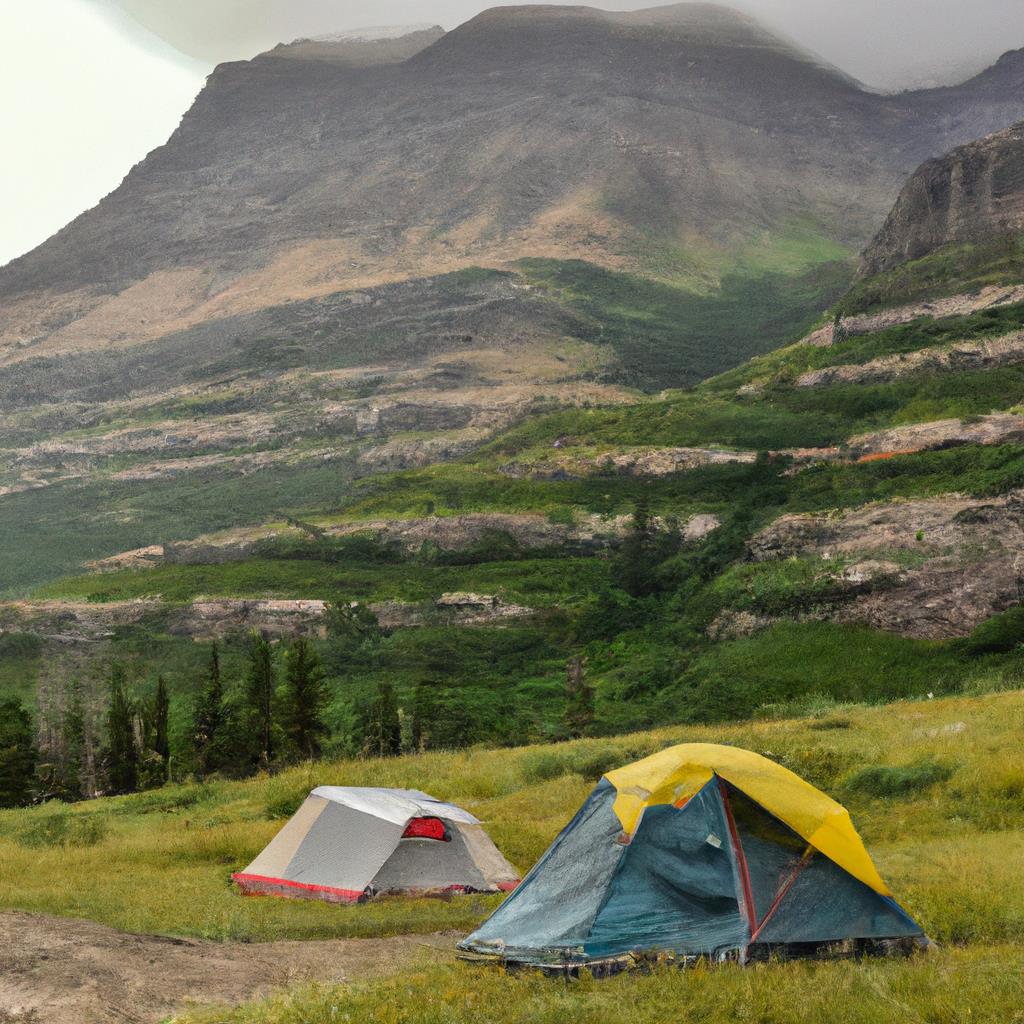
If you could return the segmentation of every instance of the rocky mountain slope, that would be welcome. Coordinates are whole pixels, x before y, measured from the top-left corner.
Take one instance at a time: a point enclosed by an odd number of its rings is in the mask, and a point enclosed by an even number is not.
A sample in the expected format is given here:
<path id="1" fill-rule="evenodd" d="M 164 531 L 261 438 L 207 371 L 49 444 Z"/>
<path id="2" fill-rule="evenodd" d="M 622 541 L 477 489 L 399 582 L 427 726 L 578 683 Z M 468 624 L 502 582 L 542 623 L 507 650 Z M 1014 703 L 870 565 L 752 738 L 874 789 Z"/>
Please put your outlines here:
<path id="1" fill-rule="evenodd" d="M 873 277 L 869 263 L 852 290 L 821 318 L 828 325 L 687 390 L 649 397 L 612 390 L 525 411 L 443 462 L 422 447 L 419 463 L 340 484 L 336 440 L 317 453 L 333 484 L 305 470 L 270 478 L 266 468 L 244 478 L 249 517 L 227 523 L 211 497 L 227 459 L 256 457 L 238 450 L 239 433 L 257 434 L 285 411 L 219 410 L 220 434 L 205 434 L 211 491 L 171 491 L 155 476 L 128 500 L 83 574 L 46 583 L 25 599 L 0 605 L 0 686 L 42 686 L 52 707 L 60 705 L 60 680 L 97 658 L 122 657 L 144 689 L 161 672 L 185 707 L 204 651 L 193 642 L 219 636 L 236 674 L 250 627 L 279 638 L 300 631 L 314 638 L 328 660 L 335 696 L 331 716 L 342 748 L 354 710 L 383 679 L 395 685 L 404 708 L 431 702 L 436 745 L 563 735 L 566 662 L 583 656 L 595 701 L 592 731 L 610 731 L 658 721 L 713 720 L 811 701 L 867 700 L 1004 687 L 1019 679 L 1024 585 L 1024 344 L 1024 266 L 1007 257 L 1007 236 L 983 235 L 948 260 L 945 245 Z M 197 445 L 184 424 L 173 435 L 170 418 L 122 428 L 113 414 L 97 434 L 69 431 L 61 444 L 25 444 L 18 457 L 26 468 L 56 457 L 86 466 L 116 437 L 120 446 L 104 478 L 108 496 L 119 474 L 141 473 L 152 443 Z M 338 431 L 367 432 L 344 442 L 374 450 L 373 425 L 426 416 L 425 408 L 386 403 L 386 391 L 330 397 Z M 148 540 L 159 502 L 178 492 L 196 506 L 183 521 L 212 524 L 168 540 Z M 516 310 L 551 316 L 550 293 L 504 291 L 511 282 L 474 278 L 471 286 L 516 299 Z M 262 479 L 272 479 L 271 498 L 301 489 L 303 514 L 259 513 Z M 285 379 L 299 396 L 336 375 L 295 367 Z M 435 366 L 438 399 L 452 385 L 448 353 Z M 4 499 L 42 501 L 57 485 Z M 147 539 L 113 550 L 114 537 Z M 434 409 L 437 426 L 461 428 Z"/>
<path id="2" fill-rule="evenodd" d="M 963 146 L 940 158 L 925 163 L 907 182 L 883 227 L 863 254 L 862 275 L 880 274 L 908 260 L 918 259 L 949 244 L 987 242 L 1024 231 L 1024 123 L 1016 125 Z"/>
<path id="3" fill-rule="evenodd" d="M 1015 53 L 960 87 L 880 98 L 727 8 L 685 4 L 620 15 L 583 8 L 499 8 L 447 34 L 427 28 L 396 38 L 299 41 L 251 61 L 219 67 L 172 139 L 135 169 L 116 192 L 35 251 L 0 271 L 0 591 L 14 593 L 119 550 L 174 542 L 336 502 L 360 476 L 464 456 L 528 414 L 563 406 L 635 402 L 643 391 L 696 383 L 798 334 L 849 279 L 848 257 L 879 223 L 906 171 L 949 144 L 1024 116 L 1023 61 Z"/>
<path id="4" fill-rule="evenodd" d="M 39 693 L 59 712 L 71 678 L 98 679 L 109 659 L 124 661 L 141 693 L 162 673 L 175 696 L 177 740 L 206 652 L 193 641 L 223 637 L 226 675 L 239 677 L 247 629 L 314 636 L 332 679 L 331 727 L 343 748 L 356 708 L 385 679 L 404 703 L 427 702 L 436 746 L 564 735 L 566 662 L 583 656 L 594 693 L 593 731 L 614 731 L 662 721 L 712 720 L 811 699 L 849 701 L 999 686 L 1016 678 L 1024 556 L 1020 517 L 1024 472 L 1024 255 L 1011 220 L 970 212 L 977 233 L 964 241 L 926 227 L 934 208 L 900 201 L 849 292 L 823 269 L 860 236 L 906 159 L 1010 112 L 1022 63 L 1012 55 L 963 88 L 878 98 L 730 14 L 702 7 L 620 17 L 573 9 L 491 12 L 396 63 L 361 66 L 290 55 L 222 69 L 170 145 L 137 170 L 116 196 L 0 277 L 9 325 L 46 307 L 47 327 L 17 336 L 0 371 L 0 587 L 15 599 L 0 607 L 0 692 Z M 976 144 L 1005 211 L 1022 202 L 1021 152 L 1013 131 Z M 361 256 L 320 261 L 341 235 L 333 210 Z M 178 287 L 200 270 L 200 304 L 180 305 Z M 512 265 L 421 275 L 466 261 L 497 263 L 515 256 Z M 877 269 L 872 252 L 919 253 Z"/>
<path id="5" fill-rule="evenodd" d="M 170 142 L 133 170 L 118 190 L 43 246 L 0 273 L 5 362 L 153 340 L 172 331 L 288 302 L 476 264 L 495 265 L 526 255 L 577 258 L 715 285 L 723 259 L 799 222 L 844 245 L 860 245 L 885 211 L 900 180 L 921 159 L 1024 114 L 1024 95 L 1009 86 L 1021 60 L 956 88 L 895 98 L 876 96 L 776 39 L 750 20 L 725 8 L 686 4 L 619 16 L 584 8 L 502 8 L 486 12 L 446 36 L 417 32 L 405 61 L 344 59 L 349 47 L 363 55 L 375 42 L 340 43 L 338 60 L 315 59 L 289 49 L 218 69 Z"/>

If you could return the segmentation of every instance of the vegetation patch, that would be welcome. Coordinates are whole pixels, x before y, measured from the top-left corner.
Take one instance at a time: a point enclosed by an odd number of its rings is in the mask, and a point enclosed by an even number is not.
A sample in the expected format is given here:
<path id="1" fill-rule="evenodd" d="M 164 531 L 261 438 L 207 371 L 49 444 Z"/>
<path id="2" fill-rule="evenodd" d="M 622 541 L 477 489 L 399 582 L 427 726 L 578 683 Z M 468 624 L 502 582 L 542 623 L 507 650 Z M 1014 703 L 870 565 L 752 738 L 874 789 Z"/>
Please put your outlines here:
<path id="1" fill-rule="evenodd" d="M 867 279 L 856 282 L 836 308 L 844 315 L 851 315 L 877 308 L 898 305 L 967 292 L 990 285 L 1017 283 L 1024 279 L 1024 237 L 1009 235 L 978 243 L 953 243 L 943 246 L 921 258 L 908 261 L 893 269 Z"/>
<path id="2" fill-rule="evenodd" d="M 887 799 L 902 799 L 929 789 L 951 778 L 955 771 L 954 767 L 927 759 L 903 766 L 871 766 L 861 769 L 846 779 L 844 787 L 847 791 Z"/>

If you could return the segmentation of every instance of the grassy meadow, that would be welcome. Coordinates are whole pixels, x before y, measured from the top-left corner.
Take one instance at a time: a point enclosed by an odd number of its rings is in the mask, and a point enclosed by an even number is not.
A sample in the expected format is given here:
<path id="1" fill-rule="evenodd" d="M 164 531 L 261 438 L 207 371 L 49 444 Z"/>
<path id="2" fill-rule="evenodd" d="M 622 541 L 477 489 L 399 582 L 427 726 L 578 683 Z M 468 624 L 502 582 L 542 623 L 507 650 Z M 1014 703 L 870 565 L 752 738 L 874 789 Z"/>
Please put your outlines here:
<path id="1" fill-rule="evenodd" d="M 1019 1008 L 1024 997 L 1024 978 L 1019 970 L 1019 950 L 1008 944 L 940 951 L 910 962 L 896 961 L 768 964 L 744 968 L 730 966 L 658 971 L 645 976 L 631 975 L 600 981 L 584 978 L 567 984 L 532 974 L 514 974 L 456 964 L 416 970 L 382 981 L 345 986 L 308 987 L 241 1008 L 200 1011 L 176 1018 L 177 1024 L 325 1024 L 338 1021 L 365 1024 L 523 1024 L 602 1024 L 609 1020 L 632 1024 L 755 1022 L 759 1024 L 877 1024 L 890 1021 L 912 1021 L 916 1024 L 1019 1024 L 1024 1018 Z"/>
<path id="2" fill-rule="evenodd" d="M 523 872 L 538 858 L 603 772 L 679 741 L 735 743 L 771 756 L 845 802 L 898 897 L 941 945 L 1012 942 L 1024 939 L 1024 890 L 1018 878 L 1024 855 L 1024 691 L 904 702 L 873 708 L 822 702 L 805 718 L 751 721 L 719 727 L 671 728 L 607 739 L 518 748 L 436 752 L 383 760 L 346 760 L 303 766 L 248 782 L 216 781 L 67 806 L 53 804 L 0 814 L 0 907 L 88 918 L 122 929 L 249 941 L 379 935 L 470 928 L 495 905 L 495 898 L 414 901 L 386 900 L 358 908 L 238 896 L 229 879 L 265 845 L 313 786 L 323 784 L 417 787 L 462 804 L 483 819 L 502 852 Z"/>
<path id="3" fill-rule="evenodd" d="M 637 1024 L 678 1021 L 872 1022 L 895 1019 L 936 1024 L 1020 1023 L 1024 990 L 1018 952 L 1024 937 L 1024 748 L 1024 691 L 864 707 L 822 701 L 802 718 L 753 720 L 721 727 L 672 728 L 613 738 L 502 750 L 480 748 L 379 760 L 347 760 L 294 768 L 272 778 L 187 785 L 67 807 L 52 805 L 0 814 L 0 907 L 95 919 L 118 929 L 247 941 L 376 936 L 413 932 L 468 931 L 495 907 L 500 896 L 414 901 L 389 899 L 354 908 L 238 895 L 229 880 L 269 839 L 316 784 L 413 786 L 459 802 L 481 817 L 506 856 L 523 871 L 541 854 L 604 771 L 673 743 L 702 740 L 736 744 L 766 753 L 844 801 L 895 895 L 940 946 L 935 953 L 905 961 L 770 964 L 744 969 L 729 966 L 566 984 L 528 973 L 515 975 L 454 960 L 367 983 L 298 988 L 249 1007 L 196 1011 L 179 1019 L 192 1024 L 313 1024 L 341 1021 L 420 1024 L 469 1021 L 533 1022 L 621 1020 Z"/>

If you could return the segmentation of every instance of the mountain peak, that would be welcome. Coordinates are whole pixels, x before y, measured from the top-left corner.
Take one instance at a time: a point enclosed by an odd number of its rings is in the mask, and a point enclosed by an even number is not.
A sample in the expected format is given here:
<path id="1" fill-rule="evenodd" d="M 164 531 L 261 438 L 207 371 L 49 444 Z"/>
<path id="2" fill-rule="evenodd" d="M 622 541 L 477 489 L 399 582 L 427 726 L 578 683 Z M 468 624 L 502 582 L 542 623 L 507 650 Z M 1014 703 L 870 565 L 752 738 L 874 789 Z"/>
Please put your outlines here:
<path id="1" fill-rule="evenodd" d="M 281 44 L 261 56 L 266 57 L 327 61 L 352 67 L 366 67 L 400 63 L 412 57 L 444 36 L 445 32 L 439 25 L 420 24 L 411 26 L 395 26 L 375 27 L 345 31 L 309 38 L 301 38 L 287 44 Z"/>
<path id="2" fill-rule="evenodd" d="M 684 37 L 693 43 L 735 46 L 750 45 L 787 46 L 784 42 L 751 17 L 731 7 L 709 3 L 678 3 L 624 12 L 607 11 L 587 6 L 545 5 L 518 5 L 489 8 L 453 31 L 453 36 L 462 32 L 476 36 L 480 31 L 509 30 L 550 30 L 561 26 L 590 24 L 633 29 L 657 28 L 662 33 L 669 29 L 673 39 Z"/>

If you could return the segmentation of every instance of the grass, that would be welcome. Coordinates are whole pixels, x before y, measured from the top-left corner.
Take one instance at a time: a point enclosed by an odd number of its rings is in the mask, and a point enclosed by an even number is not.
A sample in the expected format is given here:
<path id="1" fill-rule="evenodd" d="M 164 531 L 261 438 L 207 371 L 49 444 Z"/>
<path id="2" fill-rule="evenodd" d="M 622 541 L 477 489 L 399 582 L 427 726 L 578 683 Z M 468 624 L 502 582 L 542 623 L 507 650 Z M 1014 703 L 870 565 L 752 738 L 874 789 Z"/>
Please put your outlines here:
<path id="1" fill-rule="evenodd" d="M 808 327 L 820 309 L 840 293 L 850 279 L 847 252 L 819 237 L 791 239 L 732 266 L 713 290 L 694 288 L 610 270 L 582 261 L 525 259 L 517 267 L 531 285 L 593 321 L 593 334 L 588 340 L 611 345 L 618 357 L 622 382 L 650 390 L 691 385 L 787 340 Z"/>
<path id="2" fill-rule="evenodd" d="M 283 494 L 297 495 L 288 505 L 294 511 L 337 504 L 344 496 L 348 479 L 341 465 L 298 467 L 276 466 L 248 475 L 231 475 L 222 471 L 199 473 L 168 480 L 147 482 L 144 489 L 133 483 L 109 481 L 85 485 L 59 484 L 41 490 L 6 496 L 0 504 L 0 594 L 17 595 L 43 582 L 78 570 L 83 562 L 137 547 L 186 539 L 214 530 L 257 524 L 274 515 L 281 507 Z"/>
<path id="3" fill-rule="evenodd" d="M 382 761 L 339 761 L 295 768 L 273 778 L 178 787 L 74 806 L 63 813 L 91 824 L 51 829 L 52 806 L 0 813 L 0 907 L 90 918 L 126 930 L 252 940 L 380 935 L 470 928 L 495 906 L 494 898 L 441 901 L 384 900 L 361 908 L 240 897 L 229 882 L 230 873 L 243 867 L 281 826 L 280 816 L 318 784 L 387 785 L 421 789 L 462 804 L 482 818 L 505 855 L 523 871 L 536 859 L 575 810 L 602 771 L 680 741 L 726 742 L 765 752 L 824 787 L 844 796 L 865 838 L 902 901 L 939 942 L 1024 940 L 1024 892 L 1016 876 L 1024 851 L 1024 762 L 1018 741 L 1024 722 L 1024 693 L 1016 692 L 841 710 L 846 727 L 822 731 L 822 717 L 749 722 L 719 727 L 679 727 L 621 737 L 519 749 L 428 753 Z M 949 778 L 882 794 L 846 782 L 869 765 L 897 769 L 930 761 L 950 767 Z M 47 829 L 58 837 L 47 846 Z"/>
<path id="4" fill-rule="evenodd" d="M 938 1024 L 1020 1024 L 1024 982 L 1018 968 L 1019 951 L 1010 945 L 994 945 L 964 950 L 942 951 L 914 961 L 772 964 L 745 968 L 702 966 L 688 971 L 660 970 L 648 976 L 629 975 L 603 981 L 585 979 L 566 985 L 530 973 L 514 975 L 457 964 L 414 970 L 383 981 L 345 986 L 302 987 L 269 1000 L 233 1010 L 196 1011 L 177 1019 L 183 1024 L 325 1024 L 339 1021 L 372 1024 L 452 1024 L 484 1022 L 507 1024 L 603 1024 L 610 1019 L 627 1024 L 665 1024 L 666 1020 L 712 1024 L 740 1021 L 762 1024 L 878 1024 L 883 1021 L 902 1020 Z"/>
<path id="5" fill-rule="evenodd" d="M 978 243 L 953 243 L 942 247 L 921 258 L 904 262 L 896 268 L 855 283 L 837 307 L 845 316 L 877 308 L 891 306 L 962 293 L 992 285 L 1019 283 L 1024 277 L 1024 237 L 1009 235 Z"/>
<path id="6" fill-rule="evenodd" d="M 187 602 L 201 595 L 213 597 L 271 597 L 303 599 L 379 601 L 394 600 L 413 602 L 433 600 L 446 592 L 470 590 L 497 593 L 537 608 L 568 600 L 602 585 L 607 577 L 607 564 L 595 558 L 539 557 L 462 566 L 427 565 L 413 560 L 390 564 L 349 562 L 340 564 L 308 559 L 253 559 L 216 565 L 166 564 L 149 569 L 65 578 L 37 589 L 35 598 L 95 601 L 124 601 L 158 594 L 167 602 Z"/>
<path id="7" fill-rule="evenodd" d="M 1024 990 L 1018 951 L 1024 936 L 1024 892 L 1018 873 L 1024 854 L 1024 758 L 1018 741 L 1024 724 L 1024 691 L 903 703 L 875 708 L 820 703 L 811 717 L 753 721 L 722 727 L 674 728 L 619 737 L 519 749 L 439 752 L 382 761 L 343 761 L 293 768 L 274 778 L 178 787 L 72 807 L 58 812 L 81 824 L 52 826 L 53 807 L 0 813 L 0 907 L 91 918 L 127 930 L 254 941 L 470 930 L 495 907 L 498 896 L 425 901 L 385 900 L 357 908 L 239 896 L 228 881 L 280 827 L 282 819 L 315 784 L 412 786 L 458 802 L 482 817 L 501 850 L 523 871 L 540 855 L 604 770 L 680 741 L 731 742 L 772 756 L 844 800 L 882 872 L 900 900 L 940 945 L 938 952 L 910 960 L 709 967 L 563 984 L 529 973 L 515 975 L 454 961 L 428 966 L 412 963 L 393 977 L 350 985 L 300 986 L 248 1006 L 192 1011 L 177 1019 L 184 1024 L 321 1024 L 337 1021 L 424 1024 L 624 1020 L 630 1024 L 662 1024 L 665 1020 L 821 1024 L 840 1018 L 859 1024 L 898 1018 L 935 1024 L 1019 1024 Z"/>

